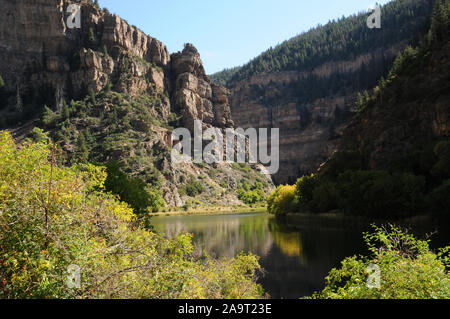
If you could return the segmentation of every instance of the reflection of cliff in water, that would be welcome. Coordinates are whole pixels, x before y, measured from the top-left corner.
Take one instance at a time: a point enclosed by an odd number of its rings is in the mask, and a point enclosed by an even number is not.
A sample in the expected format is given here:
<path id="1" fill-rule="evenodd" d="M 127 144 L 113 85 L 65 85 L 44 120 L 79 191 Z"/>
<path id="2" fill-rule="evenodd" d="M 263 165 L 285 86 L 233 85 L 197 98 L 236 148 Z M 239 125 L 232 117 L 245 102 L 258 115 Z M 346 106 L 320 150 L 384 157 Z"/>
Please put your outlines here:
<path id="1" fill-rule="evenodd" d="M 162 233 L 167 237 L 172 238 L 181 233 L 189 232 L 194 234 L 195 251 L 197 255 L 201 255 L 203 251 L 213 257 L 226 257 L 230 258 L 235 256 L 241 252 L 251 252 L 262 257 L 267 255 L 273 244 L 273 236 L 268 230 L 267 216 L 263 214 L 247 214 L 249 215 L 191 216 L 188 218 L 168 217 L 169 219 L 163 217 L 152 220 L 155 232 Z"/>

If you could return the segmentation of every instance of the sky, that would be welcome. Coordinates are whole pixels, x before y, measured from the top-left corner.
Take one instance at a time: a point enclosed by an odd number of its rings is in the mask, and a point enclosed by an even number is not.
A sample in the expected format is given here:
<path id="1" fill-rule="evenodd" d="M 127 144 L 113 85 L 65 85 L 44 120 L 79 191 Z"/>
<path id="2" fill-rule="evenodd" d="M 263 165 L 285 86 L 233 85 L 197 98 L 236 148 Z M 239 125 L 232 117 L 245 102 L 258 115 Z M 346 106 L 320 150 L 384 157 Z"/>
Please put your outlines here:
<path id="1" fill-rule="evenodd" d="M 198 49 L 208 75 L 231 67 L 243 65 L 266 50 L 319 24 L 325 24 L 330 20 L 367 10 L 376 3 L 385 4 L 390 0 L 245 0 L 99 0 L 100 6 L 108 8 L 110 12 L 118 15 L 139 28 L 149 35 L 163 42 L 172 53 L 182 50 L 185 43 L 192 43 Z"/>

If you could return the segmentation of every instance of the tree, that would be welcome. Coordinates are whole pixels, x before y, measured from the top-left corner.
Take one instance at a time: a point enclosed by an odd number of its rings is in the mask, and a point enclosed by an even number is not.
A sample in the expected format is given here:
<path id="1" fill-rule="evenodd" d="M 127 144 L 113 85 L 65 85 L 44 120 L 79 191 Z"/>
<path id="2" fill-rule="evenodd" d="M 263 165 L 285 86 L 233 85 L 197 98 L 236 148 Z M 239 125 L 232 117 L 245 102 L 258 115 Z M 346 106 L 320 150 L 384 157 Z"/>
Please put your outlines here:
<path id="1" fill-rule="evenodd" d="M 257 256 L 241 254 L 232 259 L 215 260 L 208 257 L 198 261 L 193 254 L 192 234 L 183 234 L 170 241 L 144 228 L 128 205 L 118 201 L 117 197 L 104 193 L 105 167 L 81 164 L 71 167 L 60 166 L 59 149 L 48 142 L 32 143 L 25 141 L 18 147 L 9 133 L 0 131 L 0 299 L 136 299 L 178 299 L 193 298 L 246 299 L 261 298 L 263 294 L 261 286 L 256 283 L 256 271 L 260 268 Z M 67 283 L 70 275 L 69 266 L 77 265 L 81 270 L 80 287 L 70 287 Z"/>
<path id="2" fill-rule="evenodd" d="M 267 199 L 268 209 L 269 213 L 277 215 L 284 215 L 290 213 L 295 212 L 296 208 L 296 187 L 288 185 L 280 185 L 275 191 L 271 193 Z"/>
<path id="3" fill-rule="evenodd" d="M 85 135 L 83 131 L 82 130 L 79 134 L 78 140 L 77 143 L 77 148 L 78 160 L 83 163 L 87 163 L 87 162 L 89 158 L 89 151 Z"/>
<path id="4" fill-rule="evenodd" d="M 54 112 L 46 105 L 44 105 L 44 110 L 41 116 L 41 120 L 42 122 L 45 126 L 49 126 L 56 118 L 56 116 Z"/>
<path id="5" fill-rule="evenodd" d="M 62 116 L 63 120 L 66 120 L 70 118 L 70 110 L 68 104 L 65 102 L 64 102 L 62 110 Z"/>
<path id="6" fill-rule="evenodd" d="M 119 164 L 114 161 L 106 164 L 107 172 L 108 176 L 105 182 L 105 189 L 119 196 L 121 200 L 128 203 L 134 210 L 136 214 L 143 217 L 147 214 L 153 211 L 157 211 L 166 205 L 160 193 L 157 189 L 147 190 L 147 184 L 139 178 L 130 178 L 121 170 Z"/>
<path id="7" fill-rule="evenodd" d="M 364 237 L 371 256 L 358 256 L 350 257 L 343 260 L 340 268 L 331 270 L 326 279 L 326 287 L 322 292 L 314 294 L 312 298 L 327 299 L 450 299 L 450 276 L 448 272 L 450 246 L 441 249 L 436 253 L 430 250 L 429 241 L 418 240 L 406 231 L 393 226 L 382 228 L 373 226 L 373 233 L 365 233 Z M 374 275 L 379 279 L 379 287 L 372 288 L 367 284 L 368 280 L 370 265 L 378 267 L 379 273 Z"/>

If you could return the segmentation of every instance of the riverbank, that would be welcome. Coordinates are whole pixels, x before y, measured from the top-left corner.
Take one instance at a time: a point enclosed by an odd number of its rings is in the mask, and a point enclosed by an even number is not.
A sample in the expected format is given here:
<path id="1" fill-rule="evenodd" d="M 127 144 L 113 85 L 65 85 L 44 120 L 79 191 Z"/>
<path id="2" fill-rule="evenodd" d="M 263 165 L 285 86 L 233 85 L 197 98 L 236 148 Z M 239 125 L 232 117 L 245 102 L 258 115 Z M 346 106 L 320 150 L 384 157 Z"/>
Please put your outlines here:
<path id="1" fill-rule="evenodd" d="M 289 227 L 295 229 L 300 230 L 307 226 L 319 229 L 344 228 L 352 228 L 367 231 L 371 230 L 371 225 L 383 226 L 394 225 L 411 231 L 422 239 L 431 239 L 443 246 L 448 245 L 449 239 L 449 227 L 448 223 L 434 219 L 429 215 L 421 215 L 397 220 L 377 219 L 372 219 L 361 216 L 347 216 L 337 212 L 314 214 L 288 214 L 284 216 L 276 216 L 281 220 Z"/>
<path id="2" fill-rule="evenodd" d="M 171 211 L 152 213 L 151 216 L 171 216 L 194 215 L 217 215 L 234 214 L 257 213 L 263 213 L 267 211 L 267 207 L 260 207 L 238 206 L 223 206 L 211 207 L 205 206 L 207 207 L 198 207 L 191 209 L 185 210 L 182 208 L 177 208 Z"/>

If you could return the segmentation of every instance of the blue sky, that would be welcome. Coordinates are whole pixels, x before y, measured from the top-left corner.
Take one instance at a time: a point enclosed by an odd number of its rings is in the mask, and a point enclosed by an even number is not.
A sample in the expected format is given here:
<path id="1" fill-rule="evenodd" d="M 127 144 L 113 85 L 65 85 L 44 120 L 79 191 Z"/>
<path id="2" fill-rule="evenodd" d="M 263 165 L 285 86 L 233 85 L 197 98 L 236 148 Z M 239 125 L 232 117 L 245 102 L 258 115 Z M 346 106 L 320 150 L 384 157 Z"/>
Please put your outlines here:
<path id="1" fill-rule="evenodd" d="M 179 51 L 183 48 L 183 44 L 188 42 L 194 44 L 200 52 L 207 73 L 210 74 L 226 68 L 242 65 L 272 46 L 276 45 L 318 24 L 324 24 L 330 20 L 362 11 L 366 11 L 369 7 L 377 2 L 385 5 L 389 0 L 253 0 L 99 0 L 100 6 L 108 8 L 110 12 L 117 14 L 150 35 L 165 43 L 171 53 Z"/>

